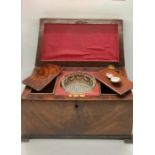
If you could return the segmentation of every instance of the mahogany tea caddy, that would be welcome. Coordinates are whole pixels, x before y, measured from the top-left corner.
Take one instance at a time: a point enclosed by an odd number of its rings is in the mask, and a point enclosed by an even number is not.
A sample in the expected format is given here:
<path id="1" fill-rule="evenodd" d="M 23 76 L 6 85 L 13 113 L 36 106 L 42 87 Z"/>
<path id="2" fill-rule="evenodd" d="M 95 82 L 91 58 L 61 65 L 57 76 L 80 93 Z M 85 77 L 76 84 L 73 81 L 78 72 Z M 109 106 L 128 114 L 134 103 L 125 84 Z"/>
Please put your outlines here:
<path id="1" fill-rule="evenodd" d="M 52 65 L 51 77 L 47 80 L 46 77 L 44 83 L 36 82 L 35 78 L 27 79 L 26 83 L 31 84 L 26 86 L 22 94 L 21 109 L 21 118 L 22 140 L 37 139 L 64 138 L 71 138 L 108 139 L 113 139 L 132 140 L 132 127 L 133 99 L 131 89 L 131 83 L 125 82 L 124 81 L 122 89 L 113 88 L 113 86 L 106 79 L 102 78 L 105 69 L 109 64 L 116 67 L 111 71 L 116 73 L 120 77 L 127 79 L 124 57 L 123 36 L 123 21 L 119 19 L 41 19 L 40 24 L 38 44 L 35 68 L 33 72 L 37 70 L 42 74 L 41 68 L 47 65 Z M 80 71 L 88 73 L 92 71 L 97 83 L 99 84 L 100 95 L 71 96 L 67 95 L 55 95 L 56 86 L 61 83 L 60 80 L 61 71 L 68 72 L 76 72 Z"/>

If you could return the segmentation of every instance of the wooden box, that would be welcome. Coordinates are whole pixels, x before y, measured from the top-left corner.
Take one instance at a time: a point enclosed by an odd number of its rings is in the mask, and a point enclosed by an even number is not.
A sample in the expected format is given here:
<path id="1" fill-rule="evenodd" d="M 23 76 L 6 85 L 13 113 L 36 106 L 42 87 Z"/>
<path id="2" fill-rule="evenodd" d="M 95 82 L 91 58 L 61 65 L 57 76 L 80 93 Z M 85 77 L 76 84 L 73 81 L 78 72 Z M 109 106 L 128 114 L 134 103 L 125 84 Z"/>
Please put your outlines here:
<path id="1" fill-rule="evenodd" d="M 22 120 L 21 119 L 22 131 L 22 140 L 34 139 L 57 138 L 93 138 L 122 139 L 127 140 L 132 138 L 132 113 L 133 109 L 132 96 L 132 92 L 129 90 L 122 95 L 119 94 L 103 83 L 98 81 L 100 86 L 100 94 L 96 96 L 91 95 L 83 97 L 71 97 L 67 95 L 55 95 L 55 87 L 57 86 L 59 75 L 56 77 L 42 89 L 37 91 L 28 86 L 26 86 L 22 94 L 21 108 L 22 108 L 21 114 Z M 49 64 L 60 65 L 63 71 L 70 71 L 74 72 L 78 71 L 97 72 L 103 69 L 109 65 L 114 65 L 117 73 L 125 77 L 127 77 L 125 69 L 123 39 L 123 24 L 122 20 L 109 20 L 100 19 L 96 20 L 90 19 L 40 19 L 40 28 L 35 68 Z"/>

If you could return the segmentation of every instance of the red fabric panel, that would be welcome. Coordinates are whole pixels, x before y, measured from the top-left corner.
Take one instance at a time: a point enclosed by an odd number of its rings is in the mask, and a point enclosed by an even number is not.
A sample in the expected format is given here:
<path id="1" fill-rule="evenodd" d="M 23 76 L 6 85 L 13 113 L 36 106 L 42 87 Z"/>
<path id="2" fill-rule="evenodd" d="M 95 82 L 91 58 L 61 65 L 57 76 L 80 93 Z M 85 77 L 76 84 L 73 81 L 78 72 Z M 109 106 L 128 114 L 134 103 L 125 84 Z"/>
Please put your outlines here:
<path id="1" fill-rule="evenodd" d="M 72 71 L 63 71 L 60 76 L 59 76 L 57 81 L 58 81 L 57 85 L 55 87 L 54 95 L 59 95 L 57 96 L 61 95 L 63 96 L 67 96 L 70 94 L 67 92 L 62 88 L 61 83 L 62 79 L 67 75 L 73 73 Z M 100 90 L 100 86 L 98 81 L 96 81 L 96 83 L 95 87 L 91 90 L 85 93 L 86 96 L 99 96 L 101 94 Z M 87 73 L 93 76 L 97 73 L 95 72 L 84 72 Z"/>
<path id="2" fill-rule="evenodd" d="M 41 49 L 41 60 L 44 61 L 105 61 L 118 62 L 119 60 L 119 48 L 118 29 L 117 24 L 45 24 L 44 27 L 44 31 Z"/>

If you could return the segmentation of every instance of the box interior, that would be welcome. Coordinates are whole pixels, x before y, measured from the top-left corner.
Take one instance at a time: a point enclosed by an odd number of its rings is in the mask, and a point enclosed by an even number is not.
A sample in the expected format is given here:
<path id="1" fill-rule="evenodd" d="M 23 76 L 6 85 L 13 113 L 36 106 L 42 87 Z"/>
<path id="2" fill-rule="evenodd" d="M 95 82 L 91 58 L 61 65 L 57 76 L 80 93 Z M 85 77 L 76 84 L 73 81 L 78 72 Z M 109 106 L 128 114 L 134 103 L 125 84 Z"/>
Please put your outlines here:
<path id="1" fill-rule="evenodd" d="M 104 94 L 116 94 L 116 92 L 115 92 L 109 88 L 105 85 L 101 83 L 100 84 L 101 91 L 101 95 Z"/>
<path id="2" fill-rule="evenodd" d="M 41 51 L 39 59 L 42 61 L 89 61 L 114 62 L 119 62 L 119 42 L 118 25 L 116 24 L 55 24 L 45 23 L 44 26 L 43 35 L 41 41 Z"/>
<path id="3" fill-rule="evenodd" d="M 43 89 L 41 91 L 37 91 L 33 89 L 31 89 L 31 94 L 54 94 L 55 89 L 57 86 L 55 85 L 59 83 L 55 82 L 60 78 L 58 77 L 56 78 L 51 82 Z M 99 95 L 108 94 L 117 94 L 105 85 L 99 82 L 98 83 L 100 91 L 101 94 Z M 65 96 L 67 94 L 65 93 L 60 92 L 60 94 Z M 58 92 L 57 94 L 59 94 Z M 94 94 L 95 96 L 95 93 Z"/>
<path id="4" fill-rule="evenodd" d="M 56 78 L 52 81 L 40 91 L 37 91 L 33 89 L 31 89 L 31 93 L 52 93 L 53 95 L 53 91 L 55 86 Z"/>

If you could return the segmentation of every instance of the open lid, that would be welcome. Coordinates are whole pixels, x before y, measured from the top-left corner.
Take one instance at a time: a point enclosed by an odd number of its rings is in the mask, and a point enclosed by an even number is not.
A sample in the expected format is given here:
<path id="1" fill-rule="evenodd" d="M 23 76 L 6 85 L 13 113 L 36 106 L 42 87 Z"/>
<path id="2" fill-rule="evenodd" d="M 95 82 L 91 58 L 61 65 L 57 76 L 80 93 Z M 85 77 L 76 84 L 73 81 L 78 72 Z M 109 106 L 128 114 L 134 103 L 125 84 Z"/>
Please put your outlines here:
<path id="1" fill-rule="evenodd" d="M 123 39 L 123 31 L 122 20 L 111 20 L 97 19 L 99 20 L 87 19 L 40 19 L 40 28 L 38 45 L 36 61 L 36 66 L 39 66 L 48 63 L 56 64 L 64 66 L 88 66 L 90 67 L 105 66 L 109 64 L 112 64 L 116 66 L 124 66 L 124 62 Z"/>
<path id="2" fill-rule="evenodd" d="M 122 95 L 129 91 L 133 88 L 133 84 L 130 80 L 129 81 L 127 77 L 116 72 L 115 70 L 107 68 L 105 68 L 99 71 L 95 74 L 96 79 L 97 79 L 102 83 L 118 94 L 121 95 Z M 115 77 L 119 77 L 120 78 L 120 82 L 118 83 L 112 83 L 108 77 L 107 79 L 107 74 L 110 74 Z"/>
<path id="3" fill-rule="evenodd" d="M 24 80 L 23 81 L 23 82 L 25 85 L 30 87 L 36 90 L 36 91 L 40 91 L 51 82 L 54 78 L 58 76 L 61 72 L 62 71 L 60 66 L 55 65 L 51 64 L 46 64 L 46 65 L 38 67 L 35 67 L 31 75 Z"/>

